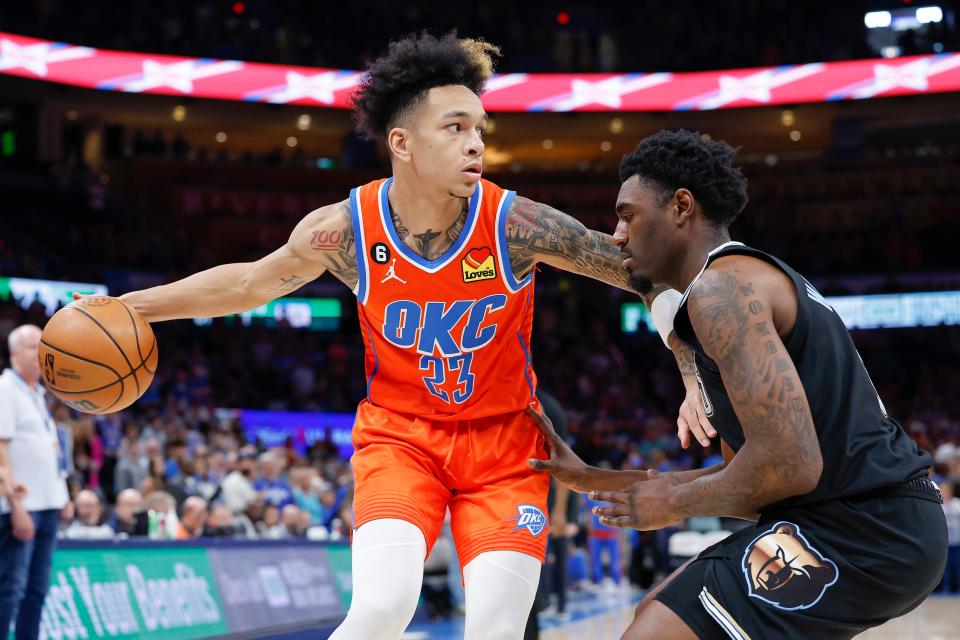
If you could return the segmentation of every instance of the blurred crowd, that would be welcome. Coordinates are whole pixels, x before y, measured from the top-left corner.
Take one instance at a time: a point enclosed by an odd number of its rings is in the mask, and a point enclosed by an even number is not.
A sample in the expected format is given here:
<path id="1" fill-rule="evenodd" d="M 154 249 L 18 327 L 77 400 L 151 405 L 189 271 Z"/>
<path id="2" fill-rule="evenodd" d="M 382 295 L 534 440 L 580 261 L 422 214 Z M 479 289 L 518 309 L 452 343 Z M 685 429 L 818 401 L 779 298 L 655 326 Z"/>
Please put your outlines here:
<path id="1" fill-rule="evenodd" d="M 190 405 L 181 413 L 146 412 L 136 416 L 126 413 L 97 416 L 77 414 L 58 403 L 53 414 L 68 462 L 68 487 L 75 506 L 75 520 L 64 525 L 63 536 L 74 540 L 137 536 L 178 540 L 206 537 L 262 539 L 306 538 L 313 540 L 344 540 L 352 525 L 352 478 L 348 462 L 340 458 L 334 444 L 320 441 L 301 456 L 291 447 L 267 449 L 260 442 L 247 443 L 243 430 L 234 421 L 215 418 L 206 405 Z"/>
<path id="2" fill-rule="evenodd" d="M 111 433 L 111 426 L 60 412 L 56 417 L 61 436 L 73 452 L 68 484 L 74 505 L 74 519 L 62 524 L 62 538 L 83 540 L 140 537 L 161 540 L 207 538 L 347 540 L 352 523 L 350 470 L 345 461 L 313 451 L 304 458 L 284 449 L 260 451 L 255 445 L 239 445 L 230 429 L 220 429 L 206 441 L 193 437 L 194 447 L 179 439 L 162 443 L 163 432 L 148 427 L 146 435 L 140 433 L 136 422 L 130 422 L 119 442 L 119 450 L 110 450 L 102 434 Z M 106 422 L 122 423 L 118 418 Z"/>
<path id="3" fill-rule="evenodd" d="M 135 166 L 143 176 L 163 170 L 172 174 L 162 187 L 149 187 L 141 177 L 132 184 L 103 183 L 103 176 L 80 167 L 66 172 L 0 170 L 0 179 L 10 223 L 0 230 L 0 272 L 44 278 L 104 282 L 112 269 L 154 273 L 167 281 L 226 261 L 254 260 L 275 249 L 306 210 L 281 210 L 279 198 L 285 193 L 271 183 L 283 179 L 288 191 L 317 205 L 342 199 L 350 187 L 381 175 L 379 171 L 307 171 L 285 166 L 258 172 L 238 161 L 201 171 L 197 163 L 168 159 Z M 960 146 L 946 144 L 930 148 L 901 149 L 855 159 L 819 158 L 812 160 L 744 164 L 751 202 L 732 230 L 734 237 L 771 251 L 805 274 L 826 294 L 902 291 L 911 286 L 944 288 L 936 272 L 955 272 L 954 239 L 960 232 L 960 199 L 954 186 L 960 181 Z M 490 175 L 491 179 L 535 200 L 546 202 L 581 219 L 589 227 L 612 233 L 617 180 L 612 171 L 546 172 L 526 171 Z M 237 213 L 226 209 L 184 213 L 170 193 L 170 186 L 212 191 L 223 204 L 236 194 L 278 203 L 264 211 Z M 855 291 L 835 280 L 849 275 L 881 276 L 880 283 Z M 927 280 L 908 286 L 902 275 L 928 273 Z M 71 259 L 73 248 L 83 246 L 87 253 L 82 261 Z"/>
<path id="4" fill-rule="evenodd" d="M 864 14 L 876 3 L 815 1 L 799 4 L 781 0 L 738 0 L 721 4 L 673 3 L 667 13 L 655 0 L 617 0 L 600 3 L 519 3 L 497 0 L 457 5 L 446 3 L 387 3 L 365 0 L 343 3 L 302 3 L 295 0 L 179 3 L 172 0 L 100 0 L 81 8 L 64 0 L 36 0 L 0 6 L 0 30 L 96 47 L 169 54 L 341 68 L 357 68 L 382 51 L 388 41 L 425 28 L 440 32 L 455 28 L 463 35 L 484 38 L 504 48 L 503 71 L 533 72 L 616 71 L 678 71 L 802 63 L 878 56 L 867 44 Z M 923 31 L 908 30 L 901 35 L 899 44 L 904 53 L 957 50 L 957 29 L 949 14 L 957 3 L 941 1 L 946 18 Z M 335 29 L 349 29 L 351 38 L 329 37 Z"/>

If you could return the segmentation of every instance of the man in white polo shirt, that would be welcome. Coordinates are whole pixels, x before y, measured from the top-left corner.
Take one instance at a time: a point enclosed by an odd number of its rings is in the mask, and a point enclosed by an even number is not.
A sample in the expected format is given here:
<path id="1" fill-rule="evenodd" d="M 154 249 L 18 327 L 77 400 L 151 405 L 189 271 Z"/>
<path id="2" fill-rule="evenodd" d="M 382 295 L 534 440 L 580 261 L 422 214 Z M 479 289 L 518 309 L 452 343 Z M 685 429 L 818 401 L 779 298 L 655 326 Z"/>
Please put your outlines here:
<path id="1" fill-rule="evenodd" d="M 42 331 L 34 325 L 21 325 L 9 333 L 8 340 L 11 367 L 0 373 L 0 473 L 5 474 L 5 487 L 0 502 L 0 638 L 5 638 L 12 619 L 16 615 L 16 640 L 35 640 L 38 636 L 43 603 L 48 589 L 52 559 L 62 510 L 69 510 L 69 501 L 60 459 L 56 425 L 49 413 L 41 380 L 37 349 Z M 26 491 L 13 490 L 20 484 Z"/>

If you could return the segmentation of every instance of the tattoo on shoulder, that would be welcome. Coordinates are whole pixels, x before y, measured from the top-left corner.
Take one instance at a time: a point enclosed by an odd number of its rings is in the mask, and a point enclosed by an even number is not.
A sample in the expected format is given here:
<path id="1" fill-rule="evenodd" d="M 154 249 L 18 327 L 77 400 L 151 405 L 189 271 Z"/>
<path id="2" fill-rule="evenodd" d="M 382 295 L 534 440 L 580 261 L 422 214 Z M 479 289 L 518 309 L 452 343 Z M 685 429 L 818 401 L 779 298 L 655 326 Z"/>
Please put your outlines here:
<path id="1" fill-rule="evenodd" d="M 338 222 L 329 230 L 314 231 L 310 246 L 315 250 L 324 252 L 319 258 L 326 268 L 351 289 L 355 287 L 359 278 L 355 249 L 355 243 L 349 201 L 342 201 L 338 207 Z"/>
<path id="2" fill-rule="evenodd" d="M 510 252 L 510 258 L 515 276 L 522 277 L 529 273 L 537 261 L 551 262 L 568 270 L 609 283 L 620 288 L 631 290 L 627 274 L 622 268 L 619 250 L 608 235 L 588 229 L 578 220 L 552 207 L 518 196 L 513 201 L 508 215 L 506 238 Z"/>
<path id="3" fill-rule="evenodd" d="M 711 355 L 719 363 L 729 356 L 731 352 L 741 345 L 748 329 L 746 314 L 740 299 L 742 295 L 738 280 L 728 273 L 707 271 L 695 285 L 696 310 L 690 318 L 695 328 L 700 328 L 707 333 L 699 339 Z"/>
<path id="4" fill-rule="evenodd" d="M 312 232 L 310 244 L 312 249 L 320 251 L 332 251 L 337 249 L 345 232 L 339 229 L 333 230 L 316 230 Z"/>

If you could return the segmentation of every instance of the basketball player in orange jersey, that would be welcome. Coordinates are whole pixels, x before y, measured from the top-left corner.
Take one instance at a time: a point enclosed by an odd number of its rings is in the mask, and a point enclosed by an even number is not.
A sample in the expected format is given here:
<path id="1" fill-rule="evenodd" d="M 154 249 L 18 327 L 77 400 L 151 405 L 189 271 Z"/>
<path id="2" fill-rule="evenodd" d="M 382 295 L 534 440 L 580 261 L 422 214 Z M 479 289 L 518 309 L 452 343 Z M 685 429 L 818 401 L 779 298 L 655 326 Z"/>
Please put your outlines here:
<path id="1" fill-rule="evenodd" d="M 435 542 L 448 507 L 465 582 L 467 640 L 520 639 L 534 598 L 547 538 L 546 500 L 549 476 L 528 470 L 527 459 L 547 457 L 542 436 L 526 410 L 537 405 L 530 349 L 535 263 L 542 262 L 632 291 L 618 251 L 609 235 L 589 230 L 570 216 L 482 180 L 486 114 L 478 96 L 492 68 L 493 45 L 448 35 L 439 39 L 425 34 L 396 42 L 367 71 L 354 102 L 359 127 L 388 146 L 393 177 L 354 188 L 347 200 L 318 209 L 301 220 L 285 245 L 257 262 L 219 266 L 171 284 L 122 296 L 148 321 L 224 315 L 252 309 L 293 290 L 329 271 L 355 293 L 366 354 L 367 398 L 360 403 L 354 428 L 355 528 L 353 539 L 353 599 L 347 618 L 331 637 L 338 639 L 399 639 L 412 617 L 420 591 L 424 559 Z"/>

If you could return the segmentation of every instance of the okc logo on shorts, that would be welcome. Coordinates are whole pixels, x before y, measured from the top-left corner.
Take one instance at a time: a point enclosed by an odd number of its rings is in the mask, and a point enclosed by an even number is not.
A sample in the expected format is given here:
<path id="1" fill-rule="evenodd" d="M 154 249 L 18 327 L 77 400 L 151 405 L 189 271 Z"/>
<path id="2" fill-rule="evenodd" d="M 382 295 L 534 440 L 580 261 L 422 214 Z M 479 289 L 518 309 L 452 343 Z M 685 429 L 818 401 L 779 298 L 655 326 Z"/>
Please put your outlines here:
<path id="1" fill-rule="evenodd" d="M 542 532 L 546 525 L 546 517 L 541 509 L 532 505 L 521 504 L 517 506 L 519 516 L 514 516 L 513 519 L 517 520 L 515 531 L 525 528 L 534 536 L 538 536 Z"/>

